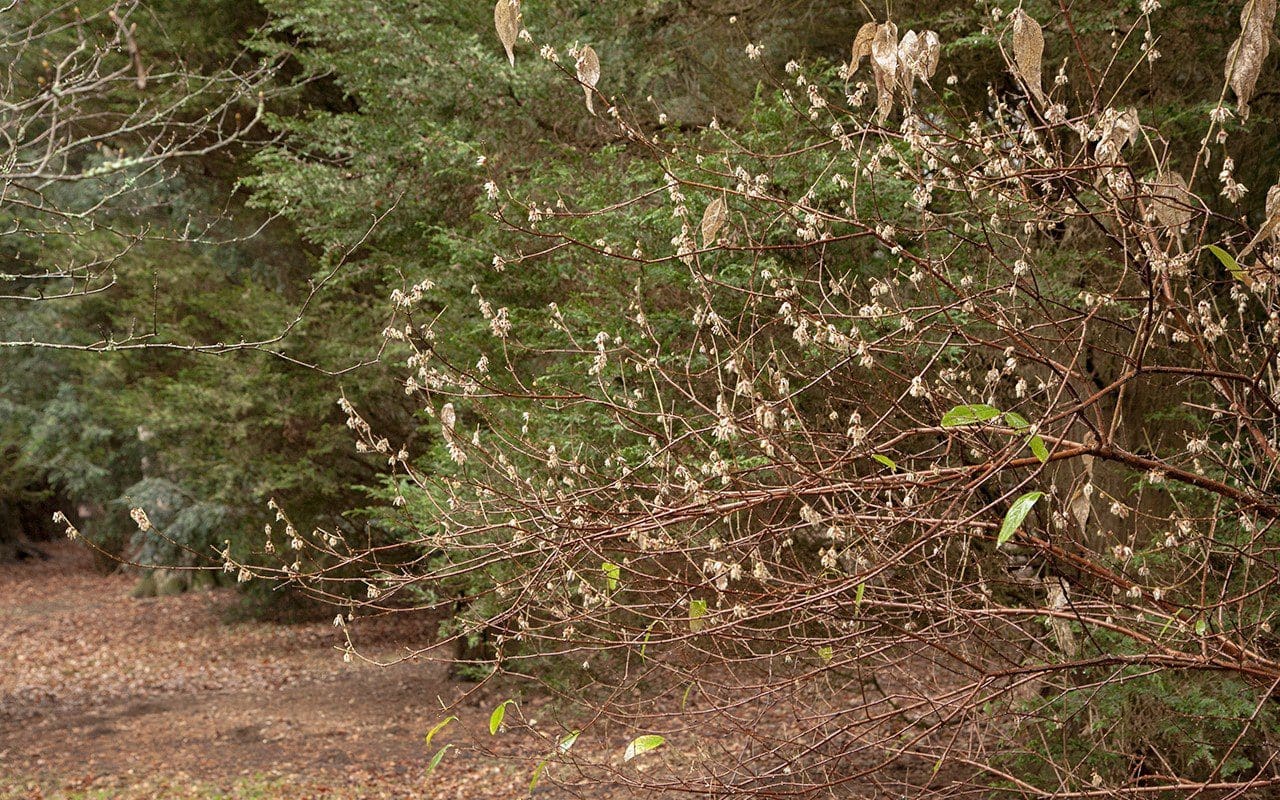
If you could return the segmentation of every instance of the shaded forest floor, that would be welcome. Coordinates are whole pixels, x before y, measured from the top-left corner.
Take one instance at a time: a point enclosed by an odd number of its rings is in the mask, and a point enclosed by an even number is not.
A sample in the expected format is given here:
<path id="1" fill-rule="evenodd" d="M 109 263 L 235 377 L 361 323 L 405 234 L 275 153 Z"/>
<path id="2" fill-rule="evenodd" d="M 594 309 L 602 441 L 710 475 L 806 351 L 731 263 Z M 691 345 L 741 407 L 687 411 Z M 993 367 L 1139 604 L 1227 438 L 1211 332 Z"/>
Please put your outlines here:
<path id="1" fill-rule="evenodd" d="M 0 798 L 110 798 L 191 797 L 300 798 L 405 797 L 456 798 L 513 797 L 527 792 L 527 774 L 500 761 L 453 751 L 448 765 L 429 777 L 423 735 L 441 716 L 440 707 L 471 687 L 449 679 L 445 665 L 416 660 L 385 667 L 341 659 L 342 634 L 327 619 L 289 624 L 234 620 L 240 599 L 229 589 L 142 600 L 128 598 L 135 578 L 94 572 L 90 555 L 70 542 L 48 546 L 52 561 L 0 565 L 0 759 Z M 389 659 L 429 640 L 433 632 L 408 616 L 360 623 L 357 644 L 366 655 Z M 451 740 L 479 735 L 491 699 L 479 694 L 474 724 L 455 724 Z"/>
<path id="2" fill-rule="evenodd" d="M 87 551 L 62 541 L 47 547 L 51 561 L 0 565 L 0 800 L 214 800 L 354 800 L 358 798 L 424 798 L 428 800 L 481 800 L 528 797 L 531 769 L 565 731 L 552 722 L 547 698 L 523 698 L 519 714 L 531 727 L 515 726 L 495 737 L 488 732 L 489 712 L 506 697 L 498 687 L 451 680 L 446 663 L 417 658 L 386 666 L 342 659 L 343 633 L 332 625 L 332 616 L 291 623 L 244 619 L 239 594 L 228 589 L 161 598 L 131 599 L 134 577 L 96 573 Z M 386 662 L 431 642 L 436 627 L 416 614 L 357 620 L 353 638 L 362 655 Z M 610 800 L 626 791 L 602 774 L 556 765 L 556 782 L 543 779 L 536 797 Z M 920 696 L 941 681 L 926 660 L 914 656 L 887 666 L 876 691 L 897 697 Z M 878 778 L 894 786 L 945 785 L 951 780 L 928 763 L 901 762 L 883 768 Z M 604 729 L 573 750 L 615 764 L 632 732 Z M 703 741 L 670 749 L 670 756 L 734 749 L 708 733 Z M 455 702 L 458 719 L 426 747 L 423 735 L 445 716 L 441 706 Z M 872 768 L 887 753 L 868 751 L 846 765 L 851 771 Z M 850 797 L 880 797 L 886 794 L 861 783 L 847 787 Z M 429 772 L 431 757 L 444 744 L 454 745 L 436 771 Z"/>

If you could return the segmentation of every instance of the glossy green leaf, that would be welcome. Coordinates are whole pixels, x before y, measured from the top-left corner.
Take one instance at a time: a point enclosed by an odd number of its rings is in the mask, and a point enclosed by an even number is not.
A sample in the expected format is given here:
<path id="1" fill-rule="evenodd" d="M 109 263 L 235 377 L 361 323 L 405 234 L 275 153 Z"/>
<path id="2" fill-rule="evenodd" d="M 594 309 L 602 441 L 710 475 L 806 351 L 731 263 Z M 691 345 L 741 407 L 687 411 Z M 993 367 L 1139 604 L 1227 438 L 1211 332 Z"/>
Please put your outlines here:
<path id="1" fill-rule="evenodd" d="M 864 581 L 857 586 L 855 593 L 855 610 L 859 610 L 863 601 L 866 585 Z"/>
<path id="2" fill-rule="evenodd" d="M 429 747 L 434 737 L 434 736 L 452 722 L 458 719 L 456 716 L 449 716 L 429 730 L 425 737 L 424 744 Z"/>
<path id="3" fill-rule="evenodd" d="M 704 625 L 704 618 L 707 613 L 707 605 L 705 600 L 699 599 L 690 601 L 689 607 L 689 626 L 691 631 L 696 632 L 702 629 Z"/>
<path id="4" fill-rule="evenodd" d="M 505 700 L 496 707 L 491 714 L 489 720 L 489 730 L 492 735 L 496 735 L 500 729 L 505 718 L 507 706 L 516 703 L 512 700 Z"/>
<path id="5" fill-rule="evenodd" d="M 1003 520 L 997 539 L 997 546 L 1002 545 L 1009 540 L 1020 527 L 1034 505 L 1045 494 L 1040 491 L 1031 491 L 1017 498 L 1011 505 Z"/>
<path id="6" fill-rule="evenodd" d="M 872 458 L 876 461 L 892 470 L 897 470 L 897 465 L 895 461 L 887 456 L 880 454 L 873 454 Z"/>
<path id="7" fill-rule="evenodd" d="M 990 420 L 1000 416 L 1003 412 L 992 406 L 984 404 L 971 404 L 953 407 L 943 415 L 941 422 L 942 427 L 951 427 L 967 425 Z"/>
<path id="8" fill-rule="evenodd" d="M 628 744 L 624 754 L 624 761 L 629 761 L 638 756 L 652 751 L 665 744 L 665 740 L 664 736 L 649 734 L 651 735 L 643 735 L 638 737 Z"/>
<path id="9" fill-rule="evenodd" d="M 549 759 L 544 759 L 538 763 L 534 770 L 528 787 L 528 790 L 531 794 L 535 789 L 544 771 L 549 763 Z"/>
<path id="10" fill-rule="evenodd" d="M 1250 283 L 1247 274 L 1238 264 L 1235 258 L 1229 253 L 1222 248 L 1215 245 L 1207 245 L 1207 249 L 1223 264 L 1231 275 L 1238 280 L 1245 283 Z"/>
<path id="11" fill-rule="evenodd" d="M 430 761 L 425 774 L 430 775 L 438 767 L 447 751 L 454 746 L 451 744 L 446 744 L 436 752 Z"/>
<path id="12" fill-rule="evenodd" d="M 606 578 L 606 587 L 609 592 L 613 592 L 617 590 L 620 581 L 621 569 L 619 565 L 607 561 L 602 564 L 601 568 Z"/>
<path id="13" fill-rule="evenodd" d="M 646 628 L 645 633 L 641 643 L 639 654 L 642 662 L 646 661 L 646 652 L 648 644 L 650 640 L 654 623 L 650 623 Z"/>
<path id="14" fill-rule="evenodd" d="M 1207 631 L 1207 622 L 1203 617 L 1197 620 L 1195 627 L 1195 633 L 1199 636 L 1204 636 Z"/>
<path id="15" fill-rule="evenodd" d="M 563 737 L 557 745 L 558 749 L 561 754 L 566 753 L 573 747 L 580 735 L 581 731 L 575 730 Z"/>
<path id="16" fill-rule="evenodd" d="M 1004 412 L 1004 418 L 1007 424 L 1016 430 L 1022 430 L 1030 426 L 1029 421 L 1019 413 L 1010 411 L 1011 412 Z"/>
<path id="17" fill-rule="evenodd" d="M 696 684 L 691 681 L 684 692 L 682 698 L 680 707 L 683 712 L 686 708 L 689 697 Z"/>
<path id="18" fill-rule="evenodd" d="M 1049 455 L 1048 449 L 1042 437 L 1036 435 L 1031 437 L 1026 441 L 1034 456 L 1041 462 L 1047 462 Z"/>

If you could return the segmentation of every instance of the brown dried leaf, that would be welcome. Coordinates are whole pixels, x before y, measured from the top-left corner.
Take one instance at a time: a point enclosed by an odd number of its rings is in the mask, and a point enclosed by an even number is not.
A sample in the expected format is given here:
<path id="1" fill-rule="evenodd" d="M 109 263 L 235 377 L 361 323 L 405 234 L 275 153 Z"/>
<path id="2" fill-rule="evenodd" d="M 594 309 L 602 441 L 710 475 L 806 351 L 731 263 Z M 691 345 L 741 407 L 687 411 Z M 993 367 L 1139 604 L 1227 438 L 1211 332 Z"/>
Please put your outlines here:
<path id="1" fill-rule="evenodd" d="M 1250 242 L 1236 255 L 1237 261 L 1241 260 L 1265 239 L 1270 238 L 1274 240 L 1280 239 L 1280 182 L 1269 189 L 1266 197 L 1264 214 L 1265 218 L 1263 224 Z"/>
<path id="2" fill-rule="evenodd" d="M 1029 92 L 1038 100 L 1044 103 L 1045 99 L 1042 89 L 1042 62 L 1045 43 L 1041 26 L 1020 8 L 1013 12 L 1013 47 L 1016 72 L 1026 85 Z"/>
<path id="3" fill-rule="evenodd" d="M 1137 141 L 1141 128 L 1140 118 L 1136 109 L 1131 107 L 1121 111 L 1110 108 L 1104 111 L 1091 134 L 1091 138 L 1096 138 L 1098 142 L 1095 152 L 1095 159 L 1102 163 L 1119 162 L 1121 151 L 1124 147 Z"/>
<path id="4" fill-rule="evenodd" d="M 1269 237 L 1275 240 L 1280 240 L 1280 182 L 1268 190 L 1265 203 L 1265 218 L 1264 223 L 1259 232 L 1259 237 Z"/>
<path id="5" fill-rule="evenodd" d="M 940 41 L 939 36 L 935 31 L 927 30 L 921 34 L 922 48 L 919 77 L 926 82 L 936 73 L 940 58 Z"/>
<path id="6" fill-rule="evenodd" d="M 870 57 L 872 53 L 872 44 L 879 27 L 876 22 L 868 22 L 861 26 L 856 35 L 852 48 L 851 62 L 849 72 L 854 72 L 859 68 L 863 58 Z"/>
<path id="7" fill-rule="evenodd" d="M 1065 579 L 1055 576 L 1045 577 L 1042 582 L 1046 590 L 1046 605 L 1048 609 L 1055 611 L 1061 611 L 1069 606 L 1069 598 L 1070 585 Z M 1077 643 L 1069 622 L 1061 617 L 1056 615 L 1050 617 L 1050 626 L 1060 652 L 1069 659 L 1074 657 L 1077 651 Z"/>
<path id="8" fill-rule="evenodd" d="M 596 51 L 589 45 L 582 48 L 579 53 L 576 64 L 576 72 L 577 78 L 583 86 L 588 111 L 594 114 L 592 93 L 600 78 L 600 64 Z"/>
<path id="9" fill-rule="evenodd" d="M 901 39 L 898 45 L 898 65 L 897 76 L 899 93 L 905 106 L 910 106 L 913 99 L 912 92 L 915 77 L 917 73 L 915 63 L 918 58 L 921 44 L 918 33 L 909 30 Z"/>
<path id="10" fill-rule="evenodd" d="M 521 21 L 518 5 L 518 0 L 497 0 L 494 10 L 494 21 L 496 30 L 506 52 L 511 66 L 515 64 L 514 48 L 519 36 Z"/>
<path id="11" fill-rule="evenodd" d="M 917 77 L 926 83 L 936 73 L 940 52 L 940 42 L 937 34 L 931 30 L 919 34 L 909 30 L 902 38 L 898 46 L 899 63 L 898 82 L 904 103 L 910 103 L 913 82 Z"/>
<path id="12" fill-rule="evenodd" d="M 890 21 L 878 26 L 872 45 L 872 63 L 877 89 L 877 116 L 880 123 L 884 122 L 892 110 L 895 89 L 897 85 L 898 59 L 897 26 Z"/>
<path id="13" fill-rule="evenodd" d="M 1170 228 L 1180 228 L 1190 222 L 1195 214 L 1195 196 L 1191 193 L 1185 180 L 1180 174 L 1174 171 L 1169 171 L 1159 176 L 1151 187 L 1153 210 L 1157 220 L 1163 225 Z"/>
<path id="14" fill-rule="evenodd" d="M 1241 11 L 1241 35 L 1229 48 L 1224 69 L 1225 78 L 1237 97 L 1237 109 L 1242 119 L 1247 119 L 1249 112 L 1249 103 L 1253 96 L 1263 64 L 1269 53 L 1271 31 L 1276 13 L 1276 0 L 1248 0 Z"/>
<path id="15" fill-rule="evenodd" d="M 728 219 L 728 209 L 724 198 L 716 198 L 705 208 L 701 223 L 701 231 L 704 248 L 710 247 L 715 243 L 717 235 Z"/>

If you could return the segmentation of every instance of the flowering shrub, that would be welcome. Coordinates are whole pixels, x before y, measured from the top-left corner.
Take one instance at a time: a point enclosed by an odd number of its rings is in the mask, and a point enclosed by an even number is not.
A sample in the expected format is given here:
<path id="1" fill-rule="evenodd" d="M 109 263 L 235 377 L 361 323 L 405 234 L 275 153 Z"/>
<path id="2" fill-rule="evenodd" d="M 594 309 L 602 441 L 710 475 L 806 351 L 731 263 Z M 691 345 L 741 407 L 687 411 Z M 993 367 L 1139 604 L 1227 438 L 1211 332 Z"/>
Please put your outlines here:
<path id="1" fill-rule="evenodd" d="M 1271 695 L 1280 681 L 1274 634 L 1279 315 L 1273 234 L 1280 223 L 1280 187 L 1236 169 L 1233 134 L 1258 123 L 1255 88 L 1268 54 L 1275 2 L 1246 3 L 1210 101 L 1179 139 L 1130 83 L 1161 66 L 1159 2 L 1144 2 L 1100 43 L 1065 10 L 990 6 L 951 37 L 878 18 L 852 33 L 848 63 L 790 61 L 734 122 L 668 131 L 665 117 L 614 93 L 608 48 L 538 40 L 530 10 L 499 0 L 492 69 L 530 70 L 587 97 L 583 113 L 610 144 L 583 159 L 501 170 L 481 154 L 474 198 L 493 224 L 467 265 L 428 265 L 396 291 L 387 347 L 405 358 L 404 386 L 427 420 L 427 443 L 402 448 L 344 399 L 359 449 L 382 456 L 395 475 L 382 490 L 402 545 L 374 548 L 336 531 L 305 536 L 288 566 L 227 564 L 330 594 L 353 578 L 323 565 L 364 563 L 365 608 L 456 609 L 452 634 L 489 645 L 476 665 L 539 681 L 588 708 L 568 739 L 547 734 L 551 757 L 638 790 L 823 797 L 857 784 L 901 794 L 1049 797 L 1183 795 L 1258 790 L 1278 784 Z M 613 737 L 616 725 L 635 730 L 622 762 L 594 763 L 563 743 Z M 998 58 L 960 75 L 947 61 L 984 42 Z M 736 47 L 744 71 L 770 54 L 747 40 Z M 1241 203 L 1264 194 L 1266 207 L 1245 215 Z"/>

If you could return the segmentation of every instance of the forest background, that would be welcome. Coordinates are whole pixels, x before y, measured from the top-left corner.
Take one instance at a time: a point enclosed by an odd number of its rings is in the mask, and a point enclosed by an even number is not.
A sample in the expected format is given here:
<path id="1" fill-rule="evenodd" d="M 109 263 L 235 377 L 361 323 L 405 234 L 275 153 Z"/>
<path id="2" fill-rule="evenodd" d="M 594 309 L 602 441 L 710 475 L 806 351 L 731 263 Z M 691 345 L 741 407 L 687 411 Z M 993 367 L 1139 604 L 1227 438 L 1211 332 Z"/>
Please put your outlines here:
<path id="1" fill-rule="evenodd" d="M 896 3 L 887 9 L 849 3 L 680 0 L 502 3 L 329 0 L 37 3 L 0 6 L 4 76 L 0 274 L 0 557 L 35 557 L 42 541 L 71 529 L 111 568 L 130 561 L 141 597 L 233 583 L 262 603 L 282 584 L 349 609 L 434 611 L 468 678 L 487 678 L 504 659 L 560 694 L 586 691 L 561 661 L 601 654 L 590 701 L 615 721 L 642 714 L 605 691 L 654 691 L 645 712 L 687 704 L 692 675 L 712 676 L 729 729 L 747 724 L 732 709 L 786 695 L 797 728 L 755 750 L 626 780 L 640 789 L 819 795 L 851 782 L 840 756 L 874 746 L 932 769 L 893 780 L 917 790 L 1065 797 L 1264 792 L 1276 782 L 1274 584 L 1277 327 L 1271 235 L 1279 221 L 1273 3 Z M 833 700 L 867 684 L 875 656 L 923 670 L 900 649 L 914 640 L 944 653 L 926 664 L 972 681 L 877 705 Z M 934 200 L 948 168 L 931 146 L 969 168 L 968 201 Z M 883 59 L 883 29 L 859 33 L 887 16 L 924 49 Z M 708 720 L 696 716 L 633 740 L 627 761 Z M 1028 345 L 1017 330 L 1058 332 Z M 743 667 L 741 686 L 716 671 Z"/>

